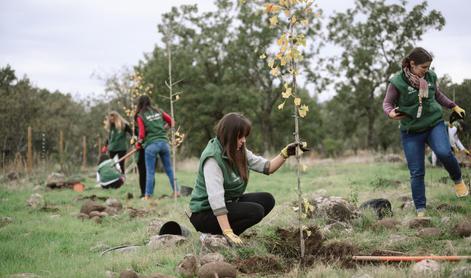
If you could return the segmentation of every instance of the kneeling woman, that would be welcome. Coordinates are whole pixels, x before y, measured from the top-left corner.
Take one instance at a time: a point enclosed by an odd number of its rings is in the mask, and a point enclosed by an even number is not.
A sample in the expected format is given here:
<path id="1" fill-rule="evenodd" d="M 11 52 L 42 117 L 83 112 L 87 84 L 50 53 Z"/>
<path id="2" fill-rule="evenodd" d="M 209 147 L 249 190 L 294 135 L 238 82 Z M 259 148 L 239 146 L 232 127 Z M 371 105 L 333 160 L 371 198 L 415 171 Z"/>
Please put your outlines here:
<path id="1" fill-rule="evenodd" d="M 237 113 L 228 113 L 220 120 L 216 127 L 216 137 L 210 140 L 203 152 L 200 159 L 197 180 L 191 197 L 190 206 L 192 213 L 190 220 L 198 232 L 216 234 L 223 234 L 231 244 L 236 245 L 243 244 L 238 236 L 247 229 L 261 221 L 274 207 L 275 201 L 272 195 L 266 192 L 244 193 L 249 179 L 249 169 L 269 175 L 281 167 L 289 156 L 294 155 L 298 144 L 292 143 L 283 149 L 280 154 L 269 161 L 262 157 L 255 155 L 245 147 L 246 139 L 249 135 L 251 130 L 251 122 L 242 115 Z"/>

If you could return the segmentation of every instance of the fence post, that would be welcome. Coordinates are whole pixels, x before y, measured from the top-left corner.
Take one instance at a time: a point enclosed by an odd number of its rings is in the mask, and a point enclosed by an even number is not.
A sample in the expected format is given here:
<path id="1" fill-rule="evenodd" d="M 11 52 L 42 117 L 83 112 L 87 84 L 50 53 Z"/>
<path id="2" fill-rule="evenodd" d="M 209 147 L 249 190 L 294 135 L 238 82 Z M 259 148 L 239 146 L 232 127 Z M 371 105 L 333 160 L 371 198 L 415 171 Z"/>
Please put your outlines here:
<path id="1" fill-rule="evenodd" d="M 87 155 L 86 144 L 86 136 L 83 136 L 82 145 L 83 150 L 82 151 L 83 156 L 82 157 L 82 169 L 85 169 L 87 164 L 86 160 Z"/>
<path id="2" fill-rule="evenodd" d="M 61 171 L 63 171 L 63 162 L 64 144 L 64 137 L 63 132 L 61 129 L 59 132 L 59 159 Z"/>
<path id="3" fill-rule="evenodd" d="M 30 173 L 32 172 L 33 163 L 33 159 L 32 142 L 32 128 L 30 127 L 28 127 L 28 133 L 27 152 L 27 172 Z"/>

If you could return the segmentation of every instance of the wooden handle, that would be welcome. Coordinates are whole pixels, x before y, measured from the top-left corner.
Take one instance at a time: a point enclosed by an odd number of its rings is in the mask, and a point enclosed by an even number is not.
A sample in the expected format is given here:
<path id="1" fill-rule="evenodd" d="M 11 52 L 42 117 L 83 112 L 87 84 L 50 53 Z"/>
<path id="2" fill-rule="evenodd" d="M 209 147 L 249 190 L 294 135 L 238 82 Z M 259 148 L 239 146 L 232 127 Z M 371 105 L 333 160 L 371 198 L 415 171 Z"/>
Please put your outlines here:
<path id="1" fill-rule="evenodd" d="M 139 149 L 134 148 L 125 155 L 119 159 L 116 163 L 118 163 L 126 159 L 136 152 Z"/>

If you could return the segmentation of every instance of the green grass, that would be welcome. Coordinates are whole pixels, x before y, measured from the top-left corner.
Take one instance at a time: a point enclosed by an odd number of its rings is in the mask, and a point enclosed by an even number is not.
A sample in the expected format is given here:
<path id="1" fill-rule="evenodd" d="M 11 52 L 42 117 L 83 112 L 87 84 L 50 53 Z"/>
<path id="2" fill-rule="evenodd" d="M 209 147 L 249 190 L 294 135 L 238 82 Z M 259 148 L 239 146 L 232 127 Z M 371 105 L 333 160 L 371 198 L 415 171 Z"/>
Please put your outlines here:
<path id="1" fill-rule="evenodd" d="M 33 192 L 33 187 L 42 183 L 43 178 L 4 183 L 0 185 L 0 217 L 11 217 L 13 222 L 0 227 L 0 277 L 10 274 L 28 272 L 47 277 L 104 277 L 106 271 L 118 272 L 130 268 L 141 274 L 147 275 L 156 272 L 175 275 L 175 268 L 186 253 L 198 254 L 200 250 L 198 235 L 184 214 L 184 209 L 188 207 L 189 197 L 179 198 L 176 203 L 170 199 L 158 200 L 154 211 L 145 217 L 131 219 L 126 212 L 116 216 L 104 218 L 100 225 L 89 220 L 81 221 L 75 217 L 83 202 L 75 199 L 80 195 L 112 196 L 122 201 L 125 207 L 148 208 L 145 203 L 137 198 L 126 201 L 125 196 L 129 192 L 138 198 L 139 190 L 136 175 L 130 174 L 124 187 L 117 190 L 105 190 L 94 188 L 94 179 L 85 177 L 86 190 L 82 193 L 66 190 L 40 190 L 48 206 L 58 208 L 56 212 L 34 210 L 26 206 L 26 201 Z M 355 245 L 362 255 L 377 249 L 397 250 L 410 255 L 444 255 L 444 250 L 451 244 L 458 255 L 471 255 L 470 240 L 456 237 L 450 229 L 457 223 L 471 217 L 471 199 L 457 200 L 454 196 L 450 180 L 446 185 L 442 183 L 446 170 L 438 168 L 428 168 L 426 176 L 428 207 L 434 226 L 442 230 L 442 235 L 436 238 L 423 239 L 416 237 L 416 231 L 402 225 L 396 230 L 374 229 L 375 216 L 368 212 L 352 222 L 353 232 L 349 233 L 340 231 L 330 234 L 328 240 L 346 241 Z M 341 196 L 359 205 L 370 198 L 387 198 L 392 202 L 395 220 L 405 221 L 414 217 L 414 209 L 400 210 L 399 196 L 410 196 L 408 171 L 404 165 L 387 163 L 343 163 L 334 161 L 309 167 L 302 175 L 302 189 L 305 196 L 311 196 L 317 192 L 332 196 Z M 247 244 L 244 248 L 223 251 L 227 259 L 232 260 L 249 258 L 253 256 L 266 254 L 265 240 L 272 238 L 277 227 L 297 225 L 297 214 L 292 209 L 292 203 L 297 200 L 295 172 L 290 166 L 286 166 L 269 177 L 255 173 L 251 173 L 248 191 L 268 191 L 274 195 L 277 203 L 273 212 L 251 230 L 258 234 L 254 237 L 246 240 Z M 100 255 L 104 248 L 127 244 L 144 245 L 150 239 L 146 229 L 150 221 L 157 218 L 176 221 L 194 231 L 189 240 L 183 245 L 163 250 L 153 251 L 144 248 L 134 253 Z M 356 274 L 368 274 L 373 277 L 402 277 L 410 275 L 410 265 L 364 265 L 350 270 L 334 264 L 325 265 L 320 263 L 301 271 L 303 277 L 350 277 Z M 167 176 L 157 173 L 155 197 L 170 193 Z M 195 172 L 177 172 L 179 184 L 192 186 L 195 178 Z M 443 203 L 461 206 L 457 211 L 439 211 L 434 208 Z M 464 263 L 445 263 L 441 275 L 450 273 L 451 269 Z M 393 234 L 404 236 L 407 240 L 393 243 L 389 240 Z M 325 225 L 324 219 L 308 219 L 305 224 Z M 300 270 L 295 269 L 282 276 L 295 277 Z M 450 222 L 445 224 L 440 220 L 445 216 L 450 217 Z"/>

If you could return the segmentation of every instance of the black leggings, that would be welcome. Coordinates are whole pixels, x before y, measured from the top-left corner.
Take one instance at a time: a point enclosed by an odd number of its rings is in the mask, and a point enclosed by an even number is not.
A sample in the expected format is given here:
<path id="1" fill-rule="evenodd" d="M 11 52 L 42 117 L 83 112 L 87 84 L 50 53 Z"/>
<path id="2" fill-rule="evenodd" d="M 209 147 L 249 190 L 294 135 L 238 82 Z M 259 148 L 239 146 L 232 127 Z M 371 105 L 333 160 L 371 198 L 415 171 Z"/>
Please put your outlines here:
<path id="1" fill-rule="evenodd" d="M 266 192 L 258 192 L 256 193 L 248 193 L 233 201 L 226 202 L 226 207 L 228 211 L 228 219 L 231 227 L 235 234 L 239 235 L 247 229 L 260 222 L 273 208 L 275 204 L 275 200 L 271 194 Z M 196 230 L 203 233 L 218 234 L 222 234 L 222 232 L 216 217 L 211 209 L 202 212 L 192 213 L 190 220 Z"/>
<path id="2" fill-rule="evenodd" d="M 118 158 L 121 158 L 126 155 L 126 151 L 109 151 L 110 158 L 112 158 L 116 155 L 118 155 Z M 124 175 L 125 171 L 125 161 L 123 160 L 119 163 L 121 170 L 121 171 Z"/>
<path id="3" fill-rule="evenodd" d="M 141 197 L 144 197 L 145 195 L 146 181 L 146 173 L 145 156 L 145 152 L 144 148 L 140 148 L 139 151 L 137 163 L 139 178 L 139 184 L 141 193 Z M 154 186 L 155 184 L 155 179 L 154 181 Z"/>

